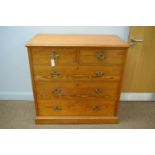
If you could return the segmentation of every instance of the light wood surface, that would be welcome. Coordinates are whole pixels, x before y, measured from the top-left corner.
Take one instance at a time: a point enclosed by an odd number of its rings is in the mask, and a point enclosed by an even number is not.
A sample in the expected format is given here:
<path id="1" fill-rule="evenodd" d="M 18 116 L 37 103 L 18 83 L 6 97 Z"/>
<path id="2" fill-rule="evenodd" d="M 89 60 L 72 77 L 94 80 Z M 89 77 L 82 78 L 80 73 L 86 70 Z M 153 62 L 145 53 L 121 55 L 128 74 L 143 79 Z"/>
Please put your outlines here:
<path id="1" fill-rule="evenodd" d="M 65 68 L 62 66 L 57 66 L 53 67 L 40 65 L 35 65 L 33 66 L 34 70 L 34 77 L 36 81 L 74 81 L 99 81 L 115 81 L 119 82 L 120 81 L 121 73 L 122 68 L 119 66 L 85 66 L 67 66 L 67 68 Z M 103 76 L 99 77 L 96 76 L 97 71 L 98 72 L 102 72 L 103 74 Z M 51 75 L 55 72 L 61 75 L 54 77 Z"/>
<path id="2" fill-rule="evenodd" d="M 125 57 L 124 50 L 113 49 L 95 48 L 59 48 L 53 47 L 55 48 L 47 47 L 42 48 L 44 47 L 36 48 L 36 47 L 32 49 L 33 64 L 36 65 L 46 65 L 50 66 L 51 64 L 51 62 L 52 54 L 56 53 L 58 56 L 58 58 L 56 62 L 56 66 L 63 65 L 61 66 L 68 65 L 75 65 L 79 64 L 84 65 L 106 65 L 120 65 L 124 63 Z M 105 59 L 102 61 L 97 58 L 101 55 L 104 55 Z"/>
<path id="3" fill-rule="evenodd" d="M 85 82 L 85 84 L 84 85 L 82 80 L 82 82 L 56 82 L 52 81 L 54 82 L 36 82 L 36 86 L 37 98 L 42 100 L 59 99 L 98 99 L 100 98 L 105 101 L 106 100 L 114 100 L 114 102 L 117 98 L 117 96 L 118 82 L 95 82 Z M 99 92 L 95 92 L 98 90 L 99 90 Z"/>
<path id="4" fill-rule="evenodd" d="M 61 100 L 55 99 L 57 100 L 40 100 L 38 103 L 39 112 L 39 116 L 100 116 L 113 116 L 114 114 L 115 106 L 115 102 L 111 101 L 103 101 L 102 99 L 94 100 L 90 99 L 80 100 L 73 99 L 75 100 Z M 62 109 L 54 110 L 55 106 Z"/>
<path id="5" fill-rule="evenodd" d="M 93 47 L 93 46 L 98 47 L 116 47 L 127 48 L 128 46 L 129 45 L 117 36 L 113 35 L 61 35 L 43 34 L 37 34 L 32 40 L 28 42 L 26 46 L 61 46 L 80 46 L 80 47 L 84 46 Z"/>
<path id="6" fill-rule="evenodd" d="M 124 51 L 124 50 L 105 49 L 99 48 L 82 48 L 80 49 L 79 58 L 79 63 L 82 65 L 93 65 L 97 64 L 98 65 L 107 65 L 105 64 L 112 65 L 120 65 L 124 63 L 125 56 Z M 98 60 L 98 57 L 103 54 L 105 57 L 106 58 L 102 61 Z"/>
<path id="7" fill-rule="evenodd" d="M 50 66 L 51 64 L 51 62 L 52 54 L 56 53 L 58 56 L 58 58 L 56 62 L 55 62 L 57 67 L 57 65 L 72 65 L 76 63 L 76 57 L 77 49 L 73 48 L 56 48 L 46 47 L 42 48 L 44 47 L 36 48 L 37 47 L 33 48 L 32 49 L 33 64 L 36 65 L 46 65 Z"/>
<path id="8" fill-rule="evenodd" d="M 155 27 L 141 27 L 137 26 L 135 27 L 131 27 L 129 39 L 129 43 L 131 38 L 135 38 L 145 40 L 142 42 L 138 42 L 132 47 L 130 47 L 128 52 L 127 59 L 126 63 L 122 89 L 123 92 L 155 92 Z"/>
<path id="9" fill-rule="evenodd" d="M 32 61 L 33 63 L 32 52 L 30 48 L 28 48 L 28 55 L 29 59 L 30 71 L 31 77 L 32 87 L 34 99 L 35 109 L 36 115 L 38 115 L 38 101 L 36 91 L 36 86 L 34 76 L 34 72 L 33 68 L 34 70 L 33 66 Z"/>
<path id="10" fill-rule="evenodd" d="M 111 117 L 105 116 L 37 116 L 35 122 L 36 120 L 36 124 L 117 124 L 119 121 L 117 116 L 109 116 Z"/>
<path id="11" fill-rule="evenodd" d="M 64 123 L 62 122 L 71 123 L 102 123 L 117 123 L 118 121 L 117 113 L 120 94 L 120 89 L 123 70 L 128 44 L 121 40 L 115 36 L 103 36 L 77 35 L 79 36 L 55 35 L 38 35 L 40 39 L 34 38 L 31 43 L 37 42 L 42 44 L 37 45 L 31 44 L 33 46 L 28 46 L 29 52 L 29 57 L 31 69 L 32 81 L 36 107 L 36 123 Z M 62 40 L 67 47 L 58 46 L 54 46 L 56 42 L 52 42 L 53 37 L 60 44 Z M 55 66 L 51 66 L 51 59 L 54 54 L 58 55 Z M 79 46 L 78 48 L 74 43 L 75 41 Z M 67 43 L 72 43 L 69 47 Z M 89 45 L 89 47 L 84 47 L 84 45 Z M 70 115 L 70 118 L 65 117 Z M 72 36 L 74 39 L 71 41 Z M 64 41 L 65 37 L 67 42 Z M 53 116 L 59 116 L 56 118 Z"/>

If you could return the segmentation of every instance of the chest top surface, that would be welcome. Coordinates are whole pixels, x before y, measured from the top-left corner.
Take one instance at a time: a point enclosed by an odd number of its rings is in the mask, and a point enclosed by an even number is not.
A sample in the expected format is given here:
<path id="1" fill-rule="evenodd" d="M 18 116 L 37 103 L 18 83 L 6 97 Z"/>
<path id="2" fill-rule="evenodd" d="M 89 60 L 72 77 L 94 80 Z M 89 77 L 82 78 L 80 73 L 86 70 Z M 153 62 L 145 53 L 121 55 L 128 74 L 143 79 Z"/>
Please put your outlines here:
<path id="1" fill-rule="evenodd" d="M 85 47 L 114 47 L 127 48 L 129 47 L 128 43 L 127 43 L 118 37 L 119 36 L 113 35 L 62 35 L 44 34 L 38 34 L 30 40 L 26 45 L 27 47 L 40 46 L 63 46 L 68 47 L 66 46 Z"/>

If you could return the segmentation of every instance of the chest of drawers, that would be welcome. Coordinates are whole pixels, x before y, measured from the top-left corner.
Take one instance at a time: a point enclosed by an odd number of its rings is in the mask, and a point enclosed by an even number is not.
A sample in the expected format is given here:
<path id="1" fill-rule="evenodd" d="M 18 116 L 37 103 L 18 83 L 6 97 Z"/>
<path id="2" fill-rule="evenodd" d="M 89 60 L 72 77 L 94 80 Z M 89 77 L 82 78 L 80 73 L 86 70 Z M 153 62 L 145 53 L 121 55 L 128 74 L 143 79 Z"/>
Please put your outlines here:
<path id="1" fill-rule="evenodd" d="M 112 35 L 43 35 L 36 35 L 31 41 L 27 43 L 31 73 L 33 90 L 36 112 L 36 124 L 75 123 L 117 123 L 118 121 L 117 111 L 118 111 L 121 84 L 125 59 L 128 47 L 128 44 L 116 36 Z"/>

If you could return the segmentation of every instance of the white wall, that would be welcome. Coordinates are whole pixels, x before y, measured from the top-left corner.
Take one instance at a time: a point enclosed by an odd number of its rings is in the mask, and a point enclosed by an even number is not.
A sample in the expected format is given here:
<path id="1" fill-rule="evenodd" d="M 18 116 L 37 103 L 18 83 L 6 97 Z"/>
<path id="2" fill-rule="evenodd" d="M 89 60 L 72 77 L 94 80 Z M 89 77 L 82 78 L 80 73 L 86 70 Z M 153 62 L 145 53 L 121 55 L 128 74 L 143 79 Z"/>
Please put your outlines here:
<path id="1" fill-rule="evenodd" d="M 25 45 L 27 41 L 31 39 L 35 34 L 40 33 L 45 33 L 66 34 L 115 34 L 121 37 L 122 39 L 127 40 L 128 36 L 129 28 L 127 27 L 114 27 L 116 26 L 109 27 L 105 26 L 107 27 L 102 26 L 96 27 L 97 26 L 92 27 L 86 26 L 88 27 L 74 27 L 70 26 L 64 27 L 65 26 L 59 27 L 52 26 L 50 27 L 40 27 L 36 26 L 38 27 L 0 27 L 0 99 L 32 99 L 32 92 L 30 74 L 29 68 L 28 57 Z"/>

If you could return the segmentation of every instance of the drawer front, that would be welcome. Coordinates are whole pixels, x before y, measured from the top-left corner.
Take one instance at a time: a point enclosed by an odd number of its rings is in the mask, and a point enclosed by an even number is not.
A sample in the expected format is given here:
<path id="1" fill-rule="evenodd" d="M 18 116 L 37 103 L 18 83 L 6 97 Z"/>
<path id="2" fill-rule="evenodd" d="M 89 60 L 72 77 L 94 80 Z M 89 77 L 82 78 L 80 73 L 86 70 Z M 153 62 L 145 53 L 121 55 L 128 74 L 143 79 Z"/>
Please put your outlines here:
<path id="1" fill-rule="evenodd" d="M 46 101 L 39 101 L 38 103 L 38 107 L 39 115 L 42 116 L 88 116 L 86 115 L 95 116 L 99 116 L 97 115 L 104 116 L 110 116 L 114 115 L 115 111 L 115 102 L 108 101 L 104 102 L 101 100 L 83 100 L 85 101 L 79 100 L 50 100 Z"/>
<path id="2" fill-rule="evenodd" d="M 120 81 L 121 73 L 122 68 L 118 66 L 94 66 L 72 67 L 47 67 L 39 65 L 35 65 L 37 66 L 34 66 L 34 77 L 36 81 L 48 81 L 59 80 L 63 81 L 72 80 L 78 80 L 95 81 L 103 80 L 110 81 Z"/>
<path id="3" fill-rule="evenodd" d="M 40 100 L 60 99 L 79 99 L 77 98 L 85 99 L 89 98 L 90 99 L 96 99 L 101 98 L 105 101 L 106 100 L 116 100 L 117 98 L 118 83 L 116 82 L 101 82 L 103 83 L 95 82 L 84 82 L 86 83 L 80 82 L 37 82 L 36 86 L 37 98 Z"/>
<path id="4" fill-rule="evenodd" d="M 112 64 L 122 65 L 124 63 L 125 57 L 125 52 L 122 50 L 107 49 L 95 48 L 97 49 L 89 48 L 87 49 L 81 49 L 80 52 L 79 59 L 79 63 L 85 65 L 85 64 L 94 65 L 114 65 Z"/>
<path id="5" fill-rule="evenodd" d="M 42 65 L 51 66 L 51 59 L 54 59 L 55 65 L 60 65 L 75 64 L 76 62 L 76 49 L 70 48 L 60 48 L 44 47 L 36 47 L 32 48 L 32 63 L 35 65 Z"/>

